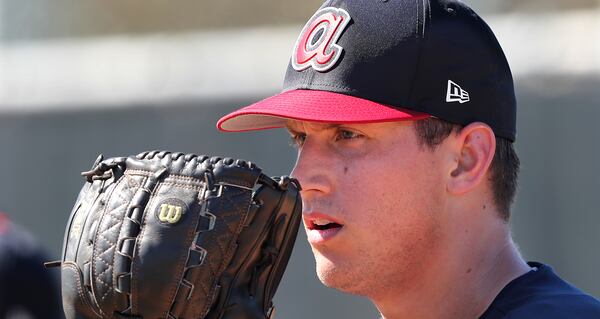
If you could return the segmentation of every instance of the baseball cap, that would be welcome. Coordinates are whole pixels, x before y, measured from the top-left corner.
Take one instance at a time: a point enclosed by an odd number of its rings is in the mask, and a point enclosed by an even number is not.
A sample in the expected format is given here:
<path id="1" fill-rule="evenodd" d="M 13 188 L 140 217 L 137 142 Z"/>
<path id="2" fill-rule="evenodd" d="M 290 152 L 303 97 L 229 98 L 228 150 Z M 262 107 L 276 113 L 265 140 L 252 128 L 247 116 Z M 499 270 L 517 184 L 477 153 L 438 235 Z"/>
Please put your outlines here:
<path id="1" fill-rule="evenodd" d="M 516 102 L 511 71 L 501 47 L 489 26 L 468 6 L 457 0 L 335 0 L 325 2 L 307 22 L 295 43 L 285 77 L 283 92 L 228 114 L 218 121 L 217 126 L 221 131 L 242 131 L 283 127 L 288 119 L 318 122 L 339 123 L 367 123 L 421 119 L 432 117 L 463 125 L 478 121 L 488 124 L 498 136 L 514 141 L 516 132 Z"/>

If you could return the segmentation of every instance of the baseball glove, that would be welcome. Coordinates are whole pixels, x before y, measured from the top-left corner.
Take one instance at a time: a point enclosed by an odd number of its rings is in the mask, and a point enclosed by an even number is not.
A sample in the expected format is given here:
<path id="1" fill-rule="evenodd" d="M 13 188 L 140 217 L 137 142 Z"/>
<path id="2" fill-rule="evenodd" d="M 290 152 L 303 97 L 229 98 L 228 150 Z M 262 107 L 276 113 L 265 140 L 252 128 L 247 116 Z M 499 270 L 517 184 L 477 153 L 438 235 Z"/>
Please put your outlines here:
<path id="1" fill-rule="evenodd" d="M 289 259 L 301 220 L 301 204 L 298 181 L 288 177 L 269 178 L 255 164 L 241 160 L 177 153 L 153 151 L 129 157 L 119 157 L 103 160 L 101 155 L 90 171 L 82 173 L 87 180 L 79 195 L 66 228 L 61 265 L 63 307 L 67 318 L 164 318 L 251 319 L 272 317 L 272 300 Z"/>

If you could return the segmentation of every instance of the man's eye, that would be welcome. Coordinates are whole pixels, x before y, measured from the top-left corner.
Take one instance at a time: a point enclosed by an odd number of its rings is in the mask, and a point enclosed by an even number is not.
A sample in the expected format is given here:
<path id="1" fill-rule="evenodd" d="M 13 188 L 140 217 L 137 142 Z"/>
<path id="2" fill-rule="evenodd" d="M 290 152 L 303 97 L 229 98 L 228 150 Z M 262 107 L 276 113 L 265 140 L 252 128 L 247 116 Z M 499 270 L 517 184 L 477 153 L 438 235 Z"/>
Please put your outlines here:
<path id="1" fill-rule="evenodd" d="M 298 134 L 294 134 L 290 136 L 290 145 L 296 147 L 301 147 L 304 143 L 307 135 L 299 133 Z"/>
<path id="2" fill-rule="evenodd" d="M 359 138 L 363 136 L 359 134 L 351 131 L 345 130 L 340 130 L 337 134 L 336 136 L 336 140 L 349 140 Z"/>

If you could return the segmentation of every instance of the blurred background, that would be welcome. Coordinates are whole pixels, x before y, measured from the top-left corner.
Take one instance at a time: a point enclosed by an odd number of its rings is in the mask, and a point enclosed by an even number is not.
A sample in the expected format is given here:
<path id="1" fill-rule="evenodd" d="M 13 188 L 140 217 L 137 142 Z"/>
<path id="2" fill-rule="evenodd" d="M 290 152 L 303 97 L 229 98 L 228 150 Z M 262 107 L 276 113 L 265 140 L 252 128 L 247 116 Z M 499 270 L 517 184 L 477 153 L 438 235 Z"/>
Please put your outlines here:
<path id="1" fill-rule="evenodd" d="M 31 231 L 51 259 L 59 259 L 65 223 L 83 180 L 78 173 L 89 168 L 99 152 L 109 156 L 133 154 L 153 148 L 246 158 L 261 164 L 271 176 L 290 173 L 296 151 L 288 146 L 288 135 L 280 130 L 241 134 L 216 132 L 215 123 L 221 115 L 279 91 L 294 41 L 305 22 L 322 2 L 318 0 L 248 0 L 244 1 L 134 0 L 56 0 L 0 1 L 0 208 L 13 222 Z M 522 161 L 520 186 L 512 220 L 514 236 L 526 258 L 551 264 L 560 275 L 589 293 L 600 298 L 600 147 L 598 125 L 600 114 L 600 0 L 466 0 L 493 28 L 513 69 L 519 103 L 517 149 Z M 312 254 L 302 231 L 276 299 L 278 318 L 376 318 L 377 313 L 368 300 L 336 292 L 321 285 L 316 278 Z"/>

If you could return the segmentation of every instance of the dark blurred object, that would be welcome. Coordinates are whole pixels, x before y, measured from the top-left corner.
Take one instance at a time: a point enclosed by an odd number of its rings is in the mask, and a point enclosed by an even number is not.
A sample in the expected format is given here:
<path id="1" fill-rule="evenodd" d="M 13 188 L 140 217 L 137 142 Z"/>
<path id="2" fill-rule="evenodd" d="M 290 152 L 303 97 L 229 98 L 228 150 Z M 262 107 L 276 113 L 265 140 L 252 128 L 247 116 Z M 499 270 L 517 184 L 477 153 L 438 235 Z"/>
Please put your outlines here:
<path id="1" fill-rule="evenodd" d="M 0 213 L 0 319 L 45 319 L 64 318 L 60 306 L 58 282 L 52 273 L 44 268 L 43 263 L 47 258 L 43 250 L 32 235 L 20 226 L 13 224 L 5 214 Z"/>

